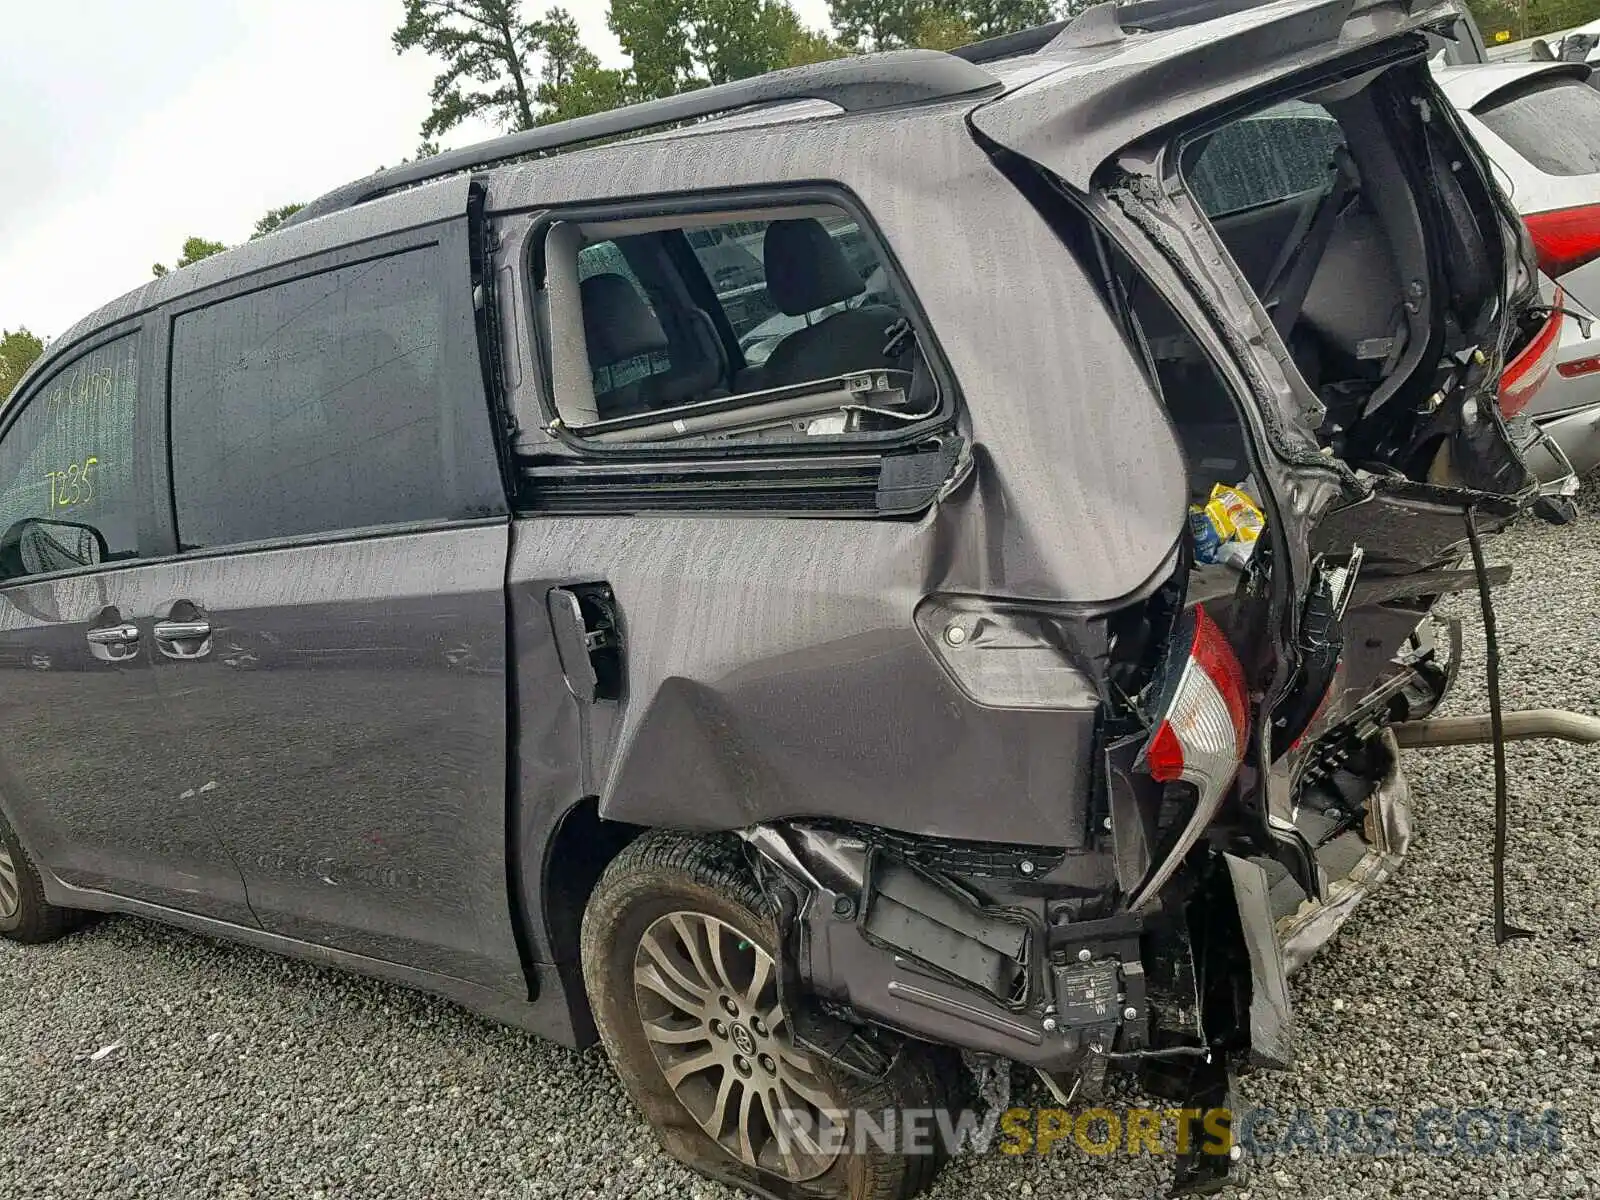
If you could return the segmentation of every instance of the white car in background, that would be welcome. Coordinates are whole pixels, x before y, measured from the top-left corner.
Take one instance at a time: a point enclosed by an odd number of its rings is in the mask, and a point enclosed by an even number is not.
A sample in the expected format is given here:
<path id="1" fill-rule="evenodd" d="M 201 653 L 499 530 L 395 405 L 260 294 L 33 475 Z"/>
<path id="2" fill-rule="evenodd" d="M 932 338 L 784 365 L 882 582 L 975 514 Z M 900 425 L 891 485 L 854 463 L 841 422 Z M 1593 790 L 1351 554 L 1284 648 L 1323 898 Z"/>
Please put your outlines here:
<path id="1" fill-rule="evenodd" d="M 1501 173 L 1500 181 L 1528 225 L 1545 274 L 1555 281 L 1551 302 L 1566 310 L 1552 347 L 1545 381 L 1533 394 L 1525 412 L 1582 476 L 1600 467 L 1600 326 L 1591 315 L 1600 311 L 1600 92 L 1589 85 L 1590 68 L 1582 62 L 1502 62 L 1457 66 L 1435 63 L 1434 74 L 1440 86 Z M 1544 440 L 1526 451 L 1530 465 L 1546 480 L 1568 474 Z"/>

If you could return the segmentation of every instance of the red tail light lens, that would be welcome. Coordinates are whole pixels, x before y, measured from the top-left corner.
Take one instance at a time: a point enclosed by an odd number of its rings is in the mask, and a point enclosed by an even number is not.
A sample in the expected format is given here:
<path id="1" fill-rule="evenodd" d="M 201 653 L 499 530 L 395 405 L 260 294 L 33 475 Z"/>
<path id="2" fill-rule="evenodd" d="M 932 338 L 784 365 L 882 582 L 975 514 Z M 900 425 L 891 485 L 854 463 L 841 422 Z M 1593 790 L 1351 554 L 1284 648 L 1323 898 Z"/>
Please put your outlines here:
<path id="1" fill-rule="evenodd" d="M 1588 205 L 1525 215 L 1524 220 L 1530 233 L 1543 271 L 1552 277 L 1559 277 L 1600 256 L 1600 205 Z"/>
<path id="2" fill-rule="evenodd" d="M 1500 380 L 1499 403 L 1502 413 L 1507 417 L 1515 416 L 1523 410 L 1548 377 L 1556 362 L 1563 317 L 1560 307 L 1565 303 L 1565 293 L 1557 287 L 1553 308 L 1539 332 L 1504 369 Z"/>
<path id="3" fill-rule="evenodd" d="M 1244 754 L 1248 733 L 1248 703 L 1242 670 L 1223 633 L 1200 606 L 1193 613 L 1190 652 L 1145 755 L 1151 776 L 1165 783 L 1187 778 L 1204 792 L 1214 787 L 1220 794 L 1231 783 Z"/>
<path id="4" fill-rule="evenodd" d="M 1200 606 L 1187 613 L 1174 636 L 1180 645 L 1188 638 L 1188 655 L 1169 666 L 1168 683 L 1162 688 L 1158 726 L 1144 750 L 1145 769 L 1160 782 L 1187 781 L 1197 789 L 1196 805 L 1175 842 L 1133 893 L 1131 906 L 1140 908 L 1156 896 L 1213 819 L 1242 762 L 1248 742 L 1249 702 L 1242 668 L 1222 631 Z"/>

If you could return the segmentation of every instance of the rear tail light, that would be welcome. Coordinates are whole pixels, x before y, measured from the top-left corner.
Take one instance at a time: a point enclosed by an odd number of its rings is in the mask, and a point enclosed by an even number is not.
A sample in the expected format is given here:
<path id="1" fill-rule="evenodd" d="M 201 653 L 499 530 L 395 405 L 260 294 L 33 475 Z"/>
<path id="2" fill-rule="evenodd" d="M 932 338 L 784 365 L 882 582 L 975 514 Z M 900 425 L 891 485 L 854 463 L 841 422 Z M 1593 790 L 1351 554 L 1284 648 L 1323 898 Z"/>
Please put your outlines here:
<path id="1" fill-rule="evenodd" d="M 1555 364 L 1558 353 L 1563 314 L 1560 310 L 1565 301 L 1564 292 L 1558 286 L 1552 308 L 1542 328 L 1506 367 L 1502 373 L 1499 390 L 1499 406 L 1506 417 L 1515 416 L 1523 410 L 1548 377 Z"/>
<path id="2" fill-rule="evenodd" d="M 1566 378 L 1575 378 L 1594 373 L 1600 372 L 1600 356 L 1588 356 L 1581 358 L 1559 363 L 1557 369 L 1560 375 Z"/>
<path id="3" fill-rule="evenodd" d="M 1249 729 L 1249 703 L 1242 668 L 1222 631 L 1201 606 L 1187 612 L 1174 635 L 1180 646 L 1187 640 L 1187 655 L 1173 657 L 1159 704 L 1159 722 L 1144 752 L 1145 766 L 1152 778 L 1162 782 L 1184 781 L 1193 784 L 1197 792 L 1196 806 L 1176 844 L 1135 893 L 1132 904 L 1137 907 L 1152 898 L 1166 882 L 1214 816 L 1235 777 L 1247 748 Z"/>
<path id="4" fill-rule="evenodd" d="M 1543 271 L 1555 279 L 1600 256 L 1600 205 L 1587 205 L 1525 215 L 1524 221 L 1530 233 Z"/>
<path id="5" fill-rule="evenodd" d="M 1162 718 L 1145 754 L 1151 776 L 1161 782 L 1190 781 L 1204 789 L 1213 786 L 1225 789 L 1231 781 L 1243 756 L 1248 730 L 1247 704 L 1242 669 L 1222 632 L 1201 606 L 1192 610 L 1189 654 L 1164 706 Z"/>

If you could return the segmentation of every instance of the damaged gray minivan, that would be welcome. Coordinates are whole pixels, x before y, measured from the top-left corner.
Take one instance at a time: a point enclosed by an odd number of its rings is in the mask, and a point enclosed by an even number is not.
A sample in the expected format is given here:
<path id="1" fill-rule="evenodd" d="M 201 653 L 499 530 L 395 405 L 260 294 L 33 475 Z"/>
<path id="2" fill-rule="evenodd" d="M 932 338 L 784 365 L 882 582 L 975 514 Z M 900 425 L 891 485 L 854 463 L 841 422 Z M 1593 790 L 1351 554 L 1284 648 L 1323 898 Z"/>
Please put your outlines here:
<path id="1" fill-rule="evenodd" d="M 145 285 L 58 338 L 0 418 L 1 929 L 24 941 L 60 934 L 80 909 L 137 913 L 416 985 L 574 1046 L 599 1040 L 669 1152 L 696 1168 L 768 1197 L 906 1197 L 929 1182 L 940 1158 L 826 1136 L 857 1113 L 959 1108 L 1016 1062 L 1077 1103 L 1119 1068 L 1187 1108 L 1224 1106 L 1235 1069 L 1286 1066 L 1294 1054 L 1286 978 L 1401 861 L 1410 834 L 1393 728 L 1417 730 L 1451 684 L 1460 643 L 1430 617 L 1438 596 L 1474 586 L 1464 549 L 1532 504 L 1538 489 L 1507 439 L 1499 395 L 1536 384 L 1545 325 L 1522 226 L 1428 74 L 1426 33 L 1451 27 L 1454 7 L 1366 0 L 1140 0 L 954 55 L 912 51 L 832 61 L 538 129 L 380 173 L 322 197 L 279 232 Z M 1250 496 L 1260 519 L 1249 552 L 1205 562 L 1190 519 L 1220 484 Z M 1180 1157 L 1175 1191 L 1220 1185 L 1234 1160 L 1197 1149 Z"/>

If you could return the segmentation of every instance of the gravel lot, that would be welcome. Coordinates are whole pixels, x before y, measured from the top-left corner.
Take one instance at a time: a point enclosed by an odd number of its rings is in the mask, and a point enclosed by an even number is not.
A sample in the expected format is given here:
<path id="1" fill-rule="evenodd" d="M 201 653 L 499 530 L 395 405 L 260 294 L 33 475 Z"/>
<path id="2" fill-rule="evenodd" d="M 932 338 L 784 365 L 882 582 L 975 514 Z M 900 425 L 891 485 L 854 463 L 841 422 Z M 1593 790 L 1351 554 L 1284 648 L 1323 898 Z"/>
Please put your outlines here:
<path id="1" fill-rule="evenodd" d="M 0 1193 L 28 1197 L 513 1197 L 732 1196 L 668 1161 L 625 1103 L 598 1051 L 578 1055 L 479 1020 L 439 1000 L 129 920 L 114 918 L 51 947 L 0 949 Z M 1489 924 L 1492 785 L 1487 750 L 1469 748 L 1408 755 L 1419 832 L 1407 867 L 1295 981 L 1302 1059 L 1294 1072 L 1245 1079 L 1242 1101 L 1279 1110 L 1388 1106 L 1409 1119 L 1431 1106 L 1560 1109 L 1565 1152 L 1558 1155 L 1331 1157 L 1289 1154 L 1254 1160 L 1244 1196 L 1568 1197 L 1600 1192 L 1600 937 L 1599 751 L 1544 743 L 1511 749 L 1513 828 L 1508 888 L 1512 919 L 1540 931 L 1538 940 L 1494 948 Z M 1491 545 L 1491 560 L 1515 560 L 1516 578 L 1499 596 L 1508 704 L 1600 708 L 1600 512 L 1564 530 L 1528 522 Z M 1159 1195 L 1168 1171 L 1157 1159 L 1091 1159 L 1065 1142 L 1050 1156 L 964 1158 L 945 1170 L 934 1196 L 1122 1197 Z M 1468 662 L 1450 711 L 1483 706 L 1481 630 L 1469 616 Z M 120 1041 L 124 1048 L 91 1062 L 94 1050 Z"/>

